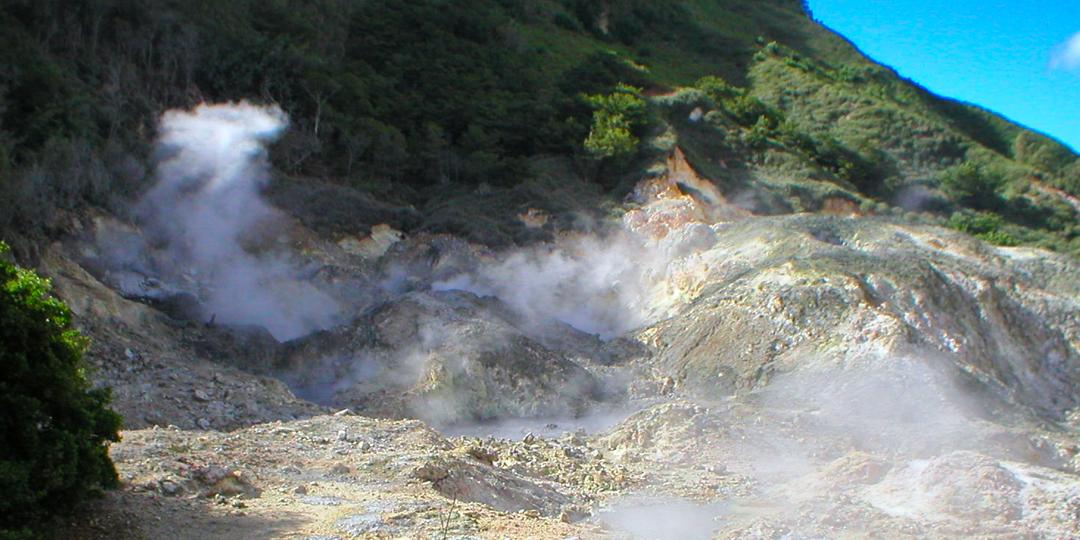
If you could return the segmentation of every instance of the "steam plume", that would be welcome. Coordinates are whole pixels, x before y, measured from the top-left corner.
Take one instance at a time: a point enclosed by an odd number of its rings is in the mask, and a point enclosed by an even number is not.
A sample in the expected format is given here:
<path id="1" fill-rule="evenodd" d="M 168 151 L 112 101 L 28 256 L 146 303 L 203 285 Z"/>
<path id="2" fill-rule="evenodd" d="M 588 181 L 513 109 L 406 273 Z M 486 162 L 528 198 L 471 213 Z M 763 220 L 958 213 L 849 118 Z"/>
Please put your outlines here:
<path id="1" fill-rule="evenodd" d="M 697 224 L 684 227 L 657 242 L 622 229 L 605 235 L 586 235 L 563 240 L 555 244 L 517 250 L 504 255 L 502 259 L 473 273 L 433 284 L 435 290 L 464 290 L 483 296 L 496 296 L 526 318 L 532 330 L 542 329 L 554 320 L 605 339 L 618 336 L 667 315 L 681 300 L 676 284 L 682 278 L 699 273 L 690 269 L 695 263 L 697 253 L 715 243 L 715 234 L 708 226 Z"/>
<path id="2" fill-rule="evenodd" d="M 263 326 L 279 340 L 291 339 L 331 325 L 338 310 L 333 300 L 307 281 L 298 279 L 301 270 L 284 256 L 264 246 L 281 232 L 280 216 L 259 194 L 268 177 L 266 145 L 274 141 L 289 124 L 286 115 L 277 107 L 263 107 L 244 103 L 220 105 L 201 105 L 192 111 L 169 111 L 163 115 L 160 125 L 159 151 L 167 157 L 157 166 L 157 183 L 138 206 L 138 216 L 157 244 L 164 246 L 169 268 L 162 269 L 165 280 L 192 284 L 206 317 L 222 323 Z"/>

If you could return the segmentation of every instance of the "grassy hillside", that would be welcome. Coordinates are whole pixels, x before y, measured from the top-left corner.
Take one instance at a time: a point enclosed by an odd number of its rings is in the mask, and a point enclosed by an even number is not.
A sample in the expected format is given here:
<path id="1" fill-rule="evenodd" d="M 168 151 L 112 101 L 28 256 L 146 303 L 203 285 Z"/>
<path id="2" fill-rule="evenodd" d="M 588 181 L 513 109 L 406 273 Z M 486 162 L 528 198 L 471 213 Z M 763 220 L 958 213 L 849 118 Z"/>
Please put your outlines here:
<path id="1" fill-rule="evenodd" d="M 511 216 L 529 206 L 568 211 L 572 200 L 595 207 L 646 171 L 655 174 L 658 157 L 677 146 L 726 192 L 743 194 L 761 212 L 816 211 L 838 197 L 873 213 L 889 213 L 950 225 L 1001 244 L 1029 243 L 1080 255 L 1075 195 L 1080 195 L 1080 159 L 1060 144 L 975 107 L 938 98 L 867 59 L 842 38 L 813 22 L 795 0 L 155 0 L 10 0 L 0 7 L 0 225 L 7 234 L 48 235 L 61 229 L 63 212 L 91 204 L 119 210 L 146 185 L 156 116 L 163 110 L 204 101 L 243 100 L 280 103 L 292 118 L 291 130 L 272 154 L 280 176 L 273 190 L 283 205 L 318 227 L 343 231 L 361 229 L 372 220 L 396 220 L 399 226 L 467 233 L 490 242 L 521 241 L 529 238 L 514 220 L 495 217 L 478 227 L 464 222 L 475 213 L 446 203 L 497 205 L 492 214 Z M 551 180 L 560 174 L 588 181 L 561 185 Z M 333 209 L 297 200 L 313 193 Z M 692 123 L 687 114 L 699 106 L 704 118 Z"/>

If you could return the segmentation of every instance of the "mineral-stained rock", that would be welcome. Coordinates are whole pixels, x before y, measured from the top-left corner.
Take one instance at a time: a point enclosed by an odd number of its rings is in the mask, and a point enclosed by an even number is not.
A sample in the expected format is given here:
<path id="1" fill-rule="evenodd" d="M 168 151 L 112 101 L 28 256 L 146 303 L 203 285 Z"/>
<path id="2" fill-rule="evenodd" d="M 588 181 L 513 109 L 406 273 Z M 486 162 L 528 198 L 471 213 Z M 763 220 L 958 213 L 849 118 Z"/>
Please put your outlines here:
<path id="1" fill-rule="evenodd" d="M 600 445 L 612 451 L 613 455 L 623 457 L 636 454 L 645 454 L 659 462 L 668 462 L 677 460 L 694 451 L 693 446 L 698 443 L 703 434 L 715 435 L 723 431 L 723 425 L 704 408 L 693 403 L 678 401 L 652 407 L 634 414 L 614 429 L 600 438 Z"/>

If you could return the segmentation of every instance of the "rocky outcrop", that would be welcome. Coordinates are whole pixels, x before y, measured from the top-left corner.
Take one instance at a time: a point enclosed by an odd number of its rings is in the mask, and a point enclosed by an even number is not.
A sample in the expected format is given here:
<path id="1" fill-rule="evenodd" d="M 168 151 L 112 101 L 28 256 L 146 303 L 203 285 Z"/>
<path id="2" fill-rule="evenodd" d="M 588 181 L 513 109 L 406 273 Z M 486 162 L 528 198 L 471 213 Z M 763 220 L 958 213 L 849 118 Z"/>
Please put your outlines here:
<path id="1" fill-rule="evenodd" d="M 900 225 L 881 220 L 812 216 L 757 218 L 717 227 L 716 245 L 699 255 L 710 269 L 698 285 L 702 291 L 682 313 L 636 334 L 656 350 L 657 360 L 683 388 L 702 395 L 723 396 L 763 387 L 775 374 L 796 370 L 846 369 L 869 364 L 885 368 L 898 357 L 916 357 L 943 367 L 1000 397 L 1059 421 L 1080 403 L 1080 321 L 1080 270 L 1072 259 L 1022 248 L 993 248 L 957 233 L 936 228 Z"/>
<path id="2" fill-rule="evenodd" d="M 459 291 L 409 293 L 372 311 L 349 328 L 315 336 L 291 345 L 284 361 L 291 384 L 311 399 L 382 414 L 415 416 L 441 424 L 469 420 L 537 416 L 572 416 L 583 412 L 602 395 L 601 381 L 562 352 L 548 348 L 514 325 L 514 316 L 500 302 Z"/>
<path id="3" fill-rule="evenodd" d="M 283 382 L 273 377 L 242 371 L 236 366 L 252 366 L 254 359 L 274 354 L 273 347 L 256 336 L 246 338 L 243 332 L 226 332 L 178 320 L 143 303 L 127 299 L 98 280 L 67 256 L 58 243 L 44 253 L 43 264 L 52 280 L 57 294 L 71 306 L 78 327 L 92 339 L 87 355 L 94 384 L 111 387 L 114 407 L 122 415 L 125 429 L 134 429 L 155 425 L 173 425 L 189 429 L 228 429 L 277 420 L 292 420 L 324 412 L 321 406 L 296 398 Z"/>

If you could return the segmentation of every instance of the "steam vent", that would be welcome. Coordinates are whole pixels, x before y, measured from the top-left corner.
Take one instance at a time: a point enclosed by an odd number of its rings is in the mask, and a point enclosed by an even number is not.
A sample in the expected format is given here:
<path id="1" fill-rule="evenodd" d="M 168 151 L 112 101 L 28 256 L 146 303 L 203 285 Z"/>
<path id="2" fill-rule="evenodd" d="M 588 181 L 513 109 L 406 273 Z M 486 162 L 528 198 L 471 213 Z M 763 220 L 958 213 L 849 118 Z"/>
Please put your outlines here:
<path id="1" fill-rule="evenodd" d="M 918 19 L 828 0 L 220 0 L 214 1 L 8 0 L 0 9 L 0 539 L 637 539 L 641 540 L 921 538 L 1080 539 L 1080 158 L 1053 123 L 1080 88 L 1080 18 L 1054 37 L 1050 27 L 1070 17 L 1037 12 L 1042 50 L 1006 50 L 992 43 L 1036 44 L 1024 34 L 978 38 L 988 47 L 953 56 L 961 31 L 916 40 L 923 25 L 993 24 L 996 32 L 1023 32 L 1026 19 L 971 4 L 971 17 L 926 1 Z M 1025 103 L 1056 94 L 1055 114 L 1024 118 L 1047 135 L 995 113 L 1013 84 L 1027 84 Z M 958 61 L 985 93 L 953 100 L 924 87 Z M 1023 74 L 996 68 L 1022 52 L 1042 61 Z M 832 23 L 874 28 L 844 37 L 826 26 Z M 1045 77 L 1072 97 L 1035 90 Z M 913 40 L 895 42 L 893 23 Z"/>

